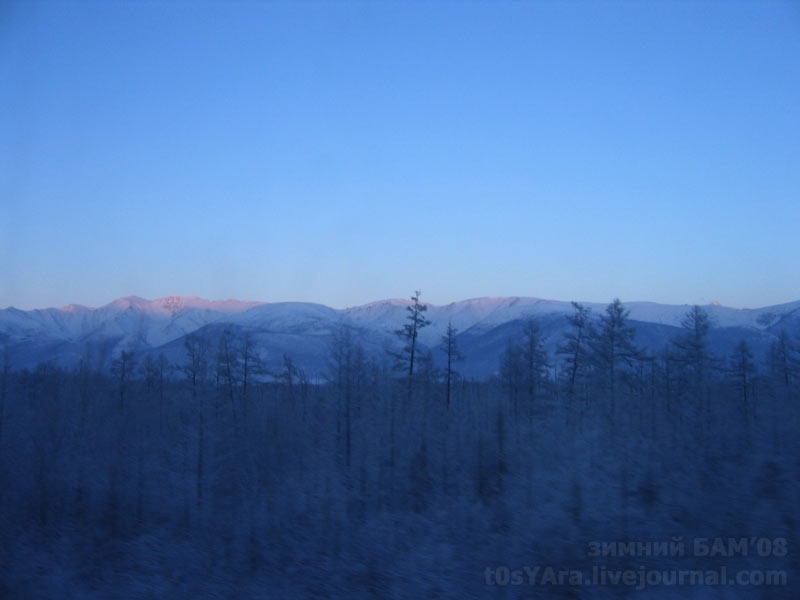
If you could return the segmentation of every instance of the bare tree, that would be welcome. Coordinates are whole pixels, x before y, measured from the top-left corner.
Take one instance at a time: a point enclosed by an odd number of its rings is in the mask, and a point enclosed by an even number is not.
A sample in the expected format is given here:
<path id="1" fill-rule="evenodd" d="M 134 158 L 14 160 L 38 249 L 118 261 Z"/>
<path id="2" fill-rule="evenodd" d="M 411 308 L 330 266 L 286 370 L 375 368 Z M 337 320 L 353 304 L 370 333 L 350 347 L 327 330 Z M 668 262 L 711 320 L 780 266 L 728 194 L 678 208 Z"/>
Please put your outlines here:
<path id="1" fill-rule="evenodd" d="M 223 390 L 230 404 L 232 415 L 235 423 L 237 418 L 235 393 L 238 388 L 237 376 L 238 368 L 239 354 L 236 347 L 236 339 L 234 334 L 231 330 L 226 328 L 220 337 L 218 345 L 217 364 L 217 378 L 219 387 Z"/>
<path id="2" fill-rule="evenodd" d="M 248 395 L 250 380 L 253 374 L 263 370 L 263 362 L 257 351 L 255 341 L 250 331 L 245 331 L 242 337 L 241 344 L 239 351 L 239 357 L 241 365 L 241 393 L 245 415 L 245 419 L 248 403 Z"/>
<path id="3" fill-rule="evenodd" d="M 299 385 L 301 392 L 301 399 L 306 400 L 308 383 L 305 372 L 297 366 L 290 355 L 283 353 L 283 367 L 277 374 L 276 378 L 286 387 L 288 401 L 293 403 L 296 398 L 296 389 Z"/>
<path id="4" fill-rule="evenodd" d="M 607 307 L 604 314 L 600 316 L 599 329 L 593 329 L 589 341 L 591 352 L 591 360 L 598 384 L 608 395 L 610 403 L 610 412 L 613 419 L 615 409 L 615 402 L 620 382 L 623 378 L 627 370 L 631 369 L 640 353 L 636 347 L 633 340 L 635 331 L 627 323 L 629 312 L 623 305 L 619 299 L 615 299 Z"/>
<path id="5" fill-rule="evenodd" d="M 775 385 L 783 390 L 784 394 L 789 394 L 797 377 L 798 366 L 798 361 L 796 357 L 798 353 L 798 347 L 792 341 L 786 330 L 781 330 L 777 340 L 772 343 L 769 355 L 769 362 L 771 377 Z"/>
<path id="6" fill-rule="evenodd" d="M 351 464 L 352 444 L 352 436 L 353 406 L 358 394 L 364 369 L 364 352 L 360 344 L 355 340 L 352 327 L 346 324 L 342 324 L 334 331 L 332 340 L 331 355 L 328 368 L 329 372 L 329 378 L 336 390 L 339 409 L 338 413 L 344 417 L 345 466 L 349 468 Z M 339 428 L 337 418 L 337 433 Z"/>
<path id="7" fill-rule="evenodd" d="M 518 418 L 520 390 L 523 384 L 524 374 L 524 363 L 522 355 L 522 350 L 519 344 L 509 339 L 500 360 L 500 375 L 502 387 L 505 390 L 507 397 L 513 408 L 514 420 Z"/>
<path id="8" fill-rule="evenodd" d="M 448 322 L 447 330 L 442 338 L 441 350 L 445 353 L 447 362 L 445 372 L 446 396 L 446 406 L 449 410 L 451 400 L 452 381 L 459 375 L 454 367 L 454 363 L 465 360 L 459 349 L 457 343 L 457 337 L 458 329 L 454 328 L 451 322 Z"/>
<path id="9" fill-rule="evenodd" d="M 548 365 L 547 354 L 544 349 L 544 338 L 539 327 L 532 319 L 525 324 L 521 346 L 521 356 L 525 373 L 525 383 L 527 390 L 529 411 L 538 396 L 546 378 Z"/>
<path id="10" fill-rule="evenodd" d="M 205 337 L 197 333 L 193 333 L 185 337 L 184 344 L 187 354 L 187 359 L 183 366 L 183 371 L 190 385 L 192 402 L 193 406 L 198 412 L 198 446 L 196 466 L 196 500 L 197 508 L 201 509 L 203 501 L 204 456 L 205 436 L 205 422 L 204 405 L 199 393 L 207 375 L 209 343 Z"/>
<path id="11" fill-rule="evenodd" d="M 147 394 L 157 394 L 159 409 L 159 429 L 163 426 L 164 413 L 163 415 L 165 385 L 169 364 L 163 353 L 159 353 L 158 357 L 154 358 L 152 354 L 147 354 L 142 362 L 140 369 L 145 381 L 145 390 Z"/>
<path id="12" fill-rule="evenodd" d="M 113 362 L 111 367 L 112 373 L 115 377 L 117 383 L 117 387 L 119 403 L 119 409 L 124 411 L 125 397 L 129 380 L 133 374 L 134 367 L 134 363 L 133 359 L 134 355 L 133 351 L 123 350 L 118 359 Z"/>
<path id="13" fill-rule="evenodd" d="M 590 331 L 590 325 L 589 321 L 591 310 L 580 303 L 572 301 L 575 313 L 566 317 L 572 328 L 564 334 L 565 342 L 558 348 L 557 353 L 565 357 L 567 380 L 567 390 L 570 399 L 574 397 L 578 382 L 584 377 L 588 364 L 588 335 Z"/>
<path id="14" fill-rule="evenodd" d="M 193 333 L 186 336 L 184 342 L 184 346 L 187 356 L 187 361 L 182 365 L 182 370 L 185 375 L 190 386 L 191 393 L 193 401 L 197 399 L 200 386 L 205 382 L 208 366 L 208 356 L 209 344 L 208 339 L 198 333 Z"/>
<path id="15" fill-rule="evenodd" d="M 681 322 L 685 334 L 676 337 L 672 343 L 675 350 L 675 358 L 677 365 L 686 375 L 685 384 L 691 393 L 698 394 L 705 387 L 708 371 L 713 358 L 708 348 L 707 338 L 710 328 L 710 321 L 707 311 L 696 305 L 689 310 Z"/>
<path id="16" fill-rule="evenodd" d="M 406 372 L 408 381 L 407 393 L 409 400 L 412 396 L 415 361 L 417 357 L 419 331 L 431 323 L 425 316 L 428 306 L 420 302 L 421 291 L 417 290 L 411 298 L 412 304 L 406 308 L 408 313 L 406 318 L 408 322 L 394 333 L 403 340 L 404 344 L 402 351 L 398 353 L 392 353 L 396 360 L 396 369 Z"/>
<path id="17" fill-rule="evenodd" d="M 756 370 L 752 352 L 749 345 L 745 340 L 741 340 L 735 349 L 731 358 L 730 367 L 731 376 L 737 389 L 741 394 L 743 405 L 743 413 L 745 421 L 749 421 L 751 389 Z"/>

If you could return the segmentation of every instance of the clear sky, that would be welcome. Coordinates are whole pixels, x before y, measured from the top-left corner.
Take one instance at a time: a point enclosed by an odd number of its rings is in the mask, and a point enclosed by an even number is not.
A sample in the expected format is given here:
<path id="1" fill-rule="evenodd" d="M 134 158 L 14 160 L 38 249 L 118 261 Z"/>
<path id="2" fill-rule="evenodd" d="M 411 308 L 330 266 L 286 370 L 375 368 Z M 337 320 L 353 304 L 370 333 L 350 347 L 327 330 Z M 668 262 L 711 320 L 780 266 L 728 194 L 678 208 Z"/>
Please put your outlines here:
<path id="1" fill-rule="evenodd" d="M 423 299 L 436 304 L 480 296 L 520 296 L 605 302 L 614 298 L 755 307 L 800 299 L 800 4 L 792 1 L 536 2 L 109 2 L 56 1 L 0 3 L 0 307 L 34 308 L 78 303 L 96 307 L 126 294 L 154 298 L 174 294 L 267 301 L 304 300 L 342 307 L 423 291 Z"/>

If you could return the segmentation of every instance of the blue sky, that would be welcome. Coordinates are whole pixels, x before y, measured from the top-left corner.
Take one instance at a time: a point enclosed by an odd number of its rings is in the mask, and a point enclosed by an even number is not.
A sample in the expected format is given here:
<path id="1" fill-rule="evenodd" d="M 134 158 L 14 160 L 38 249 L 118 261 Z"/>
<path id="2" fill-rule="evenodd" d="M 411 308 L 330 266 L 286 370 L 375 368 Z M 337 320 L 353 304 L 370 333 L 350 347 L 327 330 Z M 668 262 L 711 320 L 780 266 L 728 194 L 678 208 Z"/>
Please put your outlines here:
<path id="1" fill-rule="evenodd" d="M 0 306 L 30 308 L 80 303 L 96 307 L 126 294 L 154 298 L 175 294 L 271 301 L 304 300 L 344 307 L 423 290 L 423 299 L 438 304 L 479 296 L 530 296 L 566 300 L 644 300 L 754 307 L 800 299 L 800 6 L 795 2 L 223 2 L 80 2 L 5 2 L 0 11 Z"/>

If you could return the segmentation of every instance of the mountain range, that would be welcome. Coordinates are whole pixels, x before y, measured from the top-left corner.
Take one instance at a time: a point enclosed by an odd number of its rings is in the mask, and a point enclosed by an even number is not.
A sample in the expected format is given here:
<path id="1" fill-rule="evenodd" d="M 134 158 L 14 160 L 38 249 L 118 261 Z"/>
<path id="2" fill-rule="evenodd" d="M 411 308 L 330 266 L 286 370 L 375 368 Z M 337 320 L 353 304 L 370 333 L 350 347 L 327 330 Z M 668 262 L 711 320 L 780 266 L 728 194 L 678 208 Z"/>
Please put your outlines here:
<path id="1" fill-rule="evenodd" d="M 311 378 L 323 377 L 334 333 L 341 324 L 348 324 L 368 355 L 382 361 L 402 344 L 394 332 L 404 324 L 411 301 L 401 299 L 385 300 L 345 309 L 335 309 L 319 304 L 296 302 L 266 303 L 231 300 L 211 301 L 194 297 L 172 296 L 151 301 L 134 296 L 119 299 L 97 309 L 78 305 L 26 311 L 13 308 L 0 310 L 0 340 L 12 369 L 31 368 L 46 360 L 68 368 L 86 359 L 99 368 L 104 368 L 124 350 L 132 350 L 140 359 L 147 354 L 163 354 L 171 363 L 180 364 L 184 359 L 184 337 L 198 331 L 214 340 L 226 329 L 250 335 L 267 366 L 277 367 L 287 354 Z M 465 359 L 457 368 L 467 377 L 484 378 L 498 371 L 499 359 L 509 339 L 519 337 L 526 321 L 534 319 L 546 337 L 546 349 L 552 354 L 563 340 L 573 308 L 570 302 L 523 297 L 487 297 L 429 306 L 426 315 L 431 324 L 420 331 L 419 344 L 432 351 L 438 363 L 445 357 L 438 347 L 449 322 L 458 330 L 458 345 Z M 742 338 L 749 343 L 757 359 L 763 360 L 770 345 L 784 329 L 793 336 L 800 334 L 800 301 L 756 309 L 736 309 L 715 304 L 704 306 L 713 324 L 708 340 L 712 351 L 725 358 Z M 668 305 L 649 302 L 625 302 L 638 344 L 649 351 L 659 352 L 681 329 L 681 321 L 689 310 L 690 305 Z M 605 304 L 584 303 L 596 318 L 604 312 Z"/>

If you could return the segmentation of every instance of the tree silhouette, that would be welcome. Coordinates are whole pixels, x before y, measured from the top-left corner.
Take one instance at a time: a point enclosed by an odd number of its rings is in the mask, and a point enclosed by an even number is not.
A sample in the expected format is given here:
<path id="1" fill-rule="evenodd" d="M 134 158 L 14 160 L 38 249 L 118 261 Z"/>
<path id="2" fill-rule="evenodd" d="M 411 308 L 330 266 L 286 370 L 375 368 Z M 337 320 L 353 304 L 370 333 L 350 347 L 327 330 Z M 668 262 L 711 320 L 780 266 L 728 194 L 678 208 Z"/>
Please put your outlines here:
<path id="1" fill-rule="evenodd" d="M 407 374 L 407 392 L 409 400 L 412 394 L 415 363 L 417 356 L 419 331 L 431 323 L 425 316 L 428 306 L 420 302 L 421 291 L 417 290 L 411 298 L 412 304 L 406 308 L 408 314 L 406 318 L 407 322 L 399 329 L 394 332 L 405 343 L 400 353 L 392 353 L 396 360 L 396 369 Z"/>
<path id="2" fill-rule="evenodd" d="M 459 330 L 452 326 L 452 322 L 449 322 L 445 333 L 442 338 L 441 350 L 446 354 L 445 384 L 446 388 L 445 390 L 446 406 L 449 410 L 451 400 L 452 381 L 458 376 L 458 372 L 454 369 L 454 363 L 465 360 L 458 347 L 456 337 Z"/>
<path id="3" fill-rule="evenodd" d="M 591 349 L 591 360 L 597 383 L 602 391 L 607 393 L 610 404 L 610 412 L 613 419 L 615 408 L 615 403 L 621 380 L 625 377 L 626 369 L 631 370 L 635 361 L 640 354 L 633 341 L 635 332 L 627 323 L 629 312 L 618 298 L 608 305 L 604 314 L 599 317 L 599 328 L 594 328 L 588 342 Z"/>
<path id="4" fill-rule="evenodd" d="M 567 389 L 570 400 L 575 395 L 576 387 L 579 381 L 585 374 L 587 367 L 587 362 L 588 347 L 589 321 L 591 310 L 580 303 L 572 301 L 572 305 L 575 312 L 566 318 L 573 328 L 564 333 L 565 342 L 557 349 L 558 354 L 565 356 L 567 379 Z"/>

